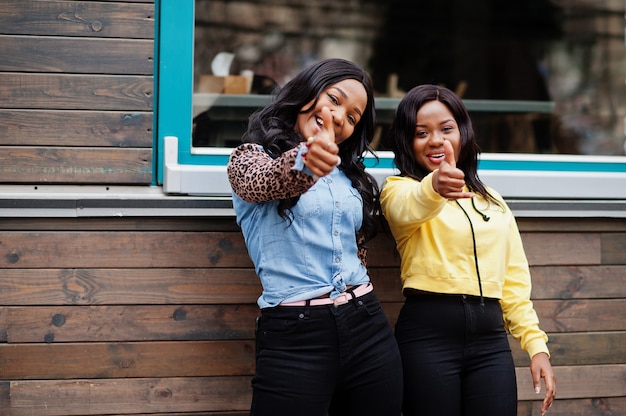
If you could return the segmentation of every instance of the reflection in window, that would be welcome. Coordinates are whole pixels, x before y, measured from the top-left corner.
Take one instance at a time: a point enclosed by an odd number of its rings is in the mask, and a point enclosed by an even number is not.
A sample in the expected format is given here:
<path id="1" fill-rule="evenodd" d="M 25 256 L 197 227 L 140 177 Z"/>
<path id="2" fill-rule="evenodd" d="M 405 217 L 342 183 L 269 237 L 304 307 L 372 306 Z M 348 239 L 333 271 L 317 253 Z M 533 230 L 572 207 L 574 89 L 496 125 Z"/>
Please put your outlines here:
<path id="1" fill-rule="evenodd" d="M 622 0 L 524 0 L 504 2 L 500 0 L 453 0 L 441 1 L 419 0 L 345 0 L 310 0 L 306 2 L 283 0 L 195 0 L 196 28 L 194 82 L 194 146 L 232 147 L 238 144 L 250 113 L 269 100 L 269 94 L 310 63 L 329 57 L 343 57 L 364 66 L 372 76 L 377 96 L 397 99 L 413 86 L 422 83 L 439 83 L 455 90 L 467 101 L 491 100 L 492 105 L 471 111 L 483 152 L 553 153 L 607 155 L 624 155 L 624 120 L 626 113 L 624 74 L 624 4 Z M 524 111 L 503 111 L 500 100 L 545 103 L 554 102 L 553 111 L 545 112 L 545 105 L 537 105 L 537 112 L 526 106 Z M 380 124 L 379 150 L 385 150 L 384 130 L 387 117 Z"/>

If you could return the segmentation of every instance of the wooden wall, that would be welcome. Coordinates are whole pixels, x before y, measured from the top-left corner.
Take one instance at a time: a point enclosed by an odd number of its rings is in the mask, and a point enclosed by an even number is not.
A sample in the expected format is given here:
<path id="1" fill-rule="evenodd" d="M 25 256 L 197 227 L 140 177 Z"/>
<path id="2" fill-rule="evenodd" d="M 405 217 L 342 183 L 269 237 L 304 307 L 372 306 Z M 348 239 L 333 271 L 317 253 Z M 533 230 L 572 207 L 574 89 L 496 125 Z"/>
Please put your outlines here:
<path id="1" fill-rule="evenodd" d="M 249 405 L 251 377 L 254 371 L 254 318 L 259 313 L 255 303 L 260 287 L 233 217 L 167 218 L 0 219 L 0 415 L 114 415 L 142 414 L 244 415 Z M 558 399 L 549 414 L 567 416 L 625 414 L 626 406 L 626 220 L 519 219 L 534 278 L 533 298 L 544 329 L 549 333 L 552 359 L 558 379 Z M 370 273 L 392 324 L 402 304 L 399 280 L 399 260 L 389 236 L 382 234 L 371 244 Z M 526 353 L 512 342 L 518 371 L 519 415 L 538 415 L 539 400 L 532 390 Z"/>
<path id="2" fill-rule="evenodd" d="M 154 53 L 154 0 L 96 1 L 64 1 L 0 0 L 0 179 L 1 183 L 148 184 L 152 181 L 152 125 Z"/>

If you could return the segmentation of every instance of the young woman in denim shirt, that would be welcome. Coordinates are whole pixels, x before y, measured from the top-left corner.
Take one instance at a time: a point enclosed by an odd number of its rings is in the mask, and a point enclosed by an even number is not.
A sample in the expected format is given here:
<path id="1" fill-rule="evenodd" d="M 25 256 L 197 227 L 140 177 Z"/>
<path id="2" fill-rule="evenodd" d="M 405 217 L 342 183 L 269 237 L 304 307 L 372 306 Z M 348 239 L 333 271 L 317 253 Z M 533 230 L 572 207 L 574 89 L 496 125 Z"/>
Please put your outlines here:
<path id="1" fill-rule="evenodd" d="M 233 151 L 229 159 L 228 174 L 233 191 L 233 205 L 251 258 L 264 289 L 257 302 L 262 311 L 256 331 L 256 372 L 253 382 L 252 416 L 351 416 L 400 416 L 402 381 L 400 355 L 391 329 L 373 290 L 366 268 L 366 242 L 375 235 L 378 189 L 375 180 L 364 170 L 363 157 L 373 136 L 375 124 L 375 113 L 371 81 L 363 69 L 344 59 L 329 59 L 306 68 L 280 90 L 271 104 L 252 115 L 242 144 Z"/>

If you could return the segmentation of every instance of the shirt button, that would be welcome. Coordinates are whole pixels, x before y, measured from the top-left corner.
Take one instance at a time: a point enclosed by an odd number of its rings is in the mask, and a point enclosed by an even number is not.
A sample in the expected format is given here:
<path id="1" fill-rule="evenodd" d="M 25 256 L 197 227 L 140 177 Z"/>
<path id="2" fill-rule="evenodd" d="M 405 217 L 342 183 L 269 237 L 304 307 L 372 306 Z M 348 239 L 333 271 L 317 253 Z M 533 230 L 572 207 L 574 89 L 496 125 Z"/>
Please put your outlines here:
<path id="1" fill-rule="evenodd" d="M 342 260 L 338 257 L 336 257 L 335 260 L 336 263 L 338 263 Z"/>
<path id="2" fill-rule="evenodd" d="M 334 231 L 333 234 L 334 236 L 338 236 L 339 235 L 338 231 Z"/>

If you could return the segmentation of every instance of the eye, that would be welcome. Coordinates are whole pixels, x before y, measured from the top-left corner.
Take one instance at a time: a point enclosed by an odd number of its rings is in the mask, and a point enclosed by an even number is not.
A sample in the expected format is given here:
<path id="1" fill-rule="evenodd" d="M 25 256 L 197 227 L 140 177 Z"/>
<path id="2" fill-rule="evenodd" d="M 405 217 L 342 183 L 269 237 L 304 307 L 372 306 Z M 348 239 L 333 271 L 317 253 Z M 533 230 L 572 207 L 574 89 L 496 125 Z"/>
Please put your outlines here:
<path id="1" fill-rule="evenodd" d="M 415 133 L 415 137 L 422 138 L 427 136 L 427 132 L 423 130 L 416 130 Z"/>
<path id="2" fill-rule="evenodd" d="M 357 120 L 354 116 L 350 115 L 347 116 L 347 117 L 351 125 L 356 125 L 358 121 Z"/>
<path id="3" fill-rule="evenodd" d="M 327 94 L 329 98 L 334 104 L 338 104 L 339 102 L 337 98 L 333 95 L 331 94 Z"/>
<path id="4" fill-rule="evenodd" d="M 444 126 L 442 129 L 442 130 L 444 133 L 448 133 L 454 130 L 455 129 L 451 126 Z"/>

